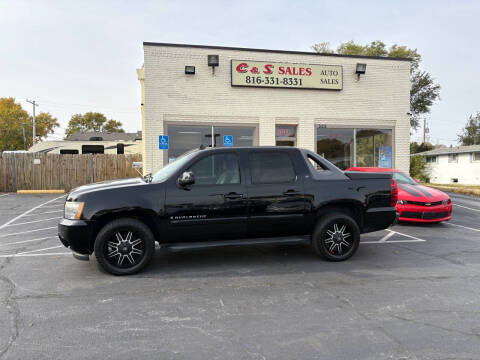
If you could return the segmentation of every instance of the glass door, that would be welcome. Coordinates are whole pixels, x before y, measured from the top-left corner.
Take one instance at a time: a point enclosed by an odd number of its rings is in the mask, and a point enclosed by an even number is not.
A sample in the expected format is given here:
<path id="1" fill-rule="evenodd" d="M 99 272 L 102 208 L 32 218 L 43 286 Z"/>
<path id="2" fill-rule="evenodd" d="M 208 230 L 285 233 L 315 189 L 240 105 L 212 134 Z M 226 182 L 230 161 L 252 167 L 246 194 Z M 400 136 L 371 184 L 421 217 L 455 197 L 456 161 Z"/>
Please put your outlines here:
<path id="1" fill-rule="evenodd" d="M 172 162 L 178 157 L 188 151 L 200 148 L 200 146 L 211 147 L 227 147 L 250 146 L 256 145 L 256 126 L 216 126 L 208 124 L 196 125 L 187 125 L 167 124 L 167 132 L 169 136 L 168 162 Z"/>

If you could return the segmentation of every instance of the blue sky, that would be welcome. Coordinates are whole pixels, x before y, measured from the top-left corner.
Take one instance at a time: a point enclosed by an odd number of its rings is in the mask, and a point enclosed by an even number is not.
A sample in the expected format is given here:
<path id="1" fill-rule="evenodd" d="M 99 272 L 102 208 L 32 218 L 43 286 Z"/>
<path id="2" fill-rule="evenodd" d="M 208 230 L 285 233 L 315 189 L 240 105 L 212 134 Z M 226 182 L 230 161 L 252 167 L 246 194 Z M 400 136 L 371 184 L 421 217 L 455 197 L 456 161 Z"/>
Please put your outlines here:
<path id="1" fill-rule="evenodd" d="M 423 58 L 422 67 L 430 72 L 442 87 L 441 100 L 433 106 L 429 121 L 431 142 L 456 144 L 456 135 L 464 125 L 469 115 L 480 110 L 479 65 L 480 49 L 478 35 L 479 1 L 261 1 L 140 1 L 38 1 L 0 0 L 0 97 L 14 96 L 31 112 L 31 106 L 23 100 L 30 97 L 40 103 L 39 111 L 48 111 L 58 118 L 62 128 L 51 138 L 60 138 L 72 114 L 89 111 L 98 111 L 123 123 L 127 131 L 141 130 L 140 105 L 140 89 L 135 70 L 143 61 L 142 41 L 202 44 L 309 51 L 313 43 L 327 41 L 335 48 L 339 43 L 350 40 L 363 43 L 378 39 L 388 44 L 395 43 L 418 49 Z M 420 139 L 420 133 L 412 135 L 412 140 Z"/>

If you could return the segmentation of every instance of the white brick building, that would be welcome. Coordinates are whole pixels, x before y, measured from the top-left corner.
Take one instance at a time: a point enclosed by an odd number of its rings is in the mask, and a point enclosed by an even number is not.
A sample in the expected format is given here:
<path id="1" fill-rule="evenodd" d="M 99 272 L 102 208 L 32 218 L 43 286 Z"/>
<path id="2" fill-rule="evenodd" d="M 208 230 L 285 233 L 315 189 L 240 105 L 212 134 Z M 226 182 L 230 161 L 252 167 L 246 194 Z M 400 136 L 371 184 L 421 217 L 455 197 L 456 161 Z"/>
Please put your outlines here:
<path id="1" fill-rule="evenodd" d="M 471 146 L 463 146 L 438 149 L 420 153 L 414 155 L 420 155 L 424 156 L 427 162 L 427 172 L 432 183 L 438 183 L 442 184 L 455 183 L 472 185 L 476 185 L 480 184 L 480 145 L 473 145 Z"/>
<path id="2" fill-rule="evenodd" d="M 216 146 L 224 146 L 224 135 L 232 135 L 233 146 L 264 145 L 293 145 L 316 151 L 342 168 L 353 166 L 391 166 L 408 172 L 410 131 L 409 118 L 410 62 L 406 59 L 346 56 L 303 52 L 234 48 L 191 45 L 144 43 L 144 66 L 136 71 L 142 87 L 142 119 L 144 172 L 153 172 L 182 153 L 201 144 L 210 145 L 213 137 Z M 159 135 L 169 135 L 169 150 L 159 150 Z M 208 55 L 218 55 L 218 66 L 208 66 Z M 360 75 L 356 73 L 358 63 L 366 65 L 366 72 Z"/>

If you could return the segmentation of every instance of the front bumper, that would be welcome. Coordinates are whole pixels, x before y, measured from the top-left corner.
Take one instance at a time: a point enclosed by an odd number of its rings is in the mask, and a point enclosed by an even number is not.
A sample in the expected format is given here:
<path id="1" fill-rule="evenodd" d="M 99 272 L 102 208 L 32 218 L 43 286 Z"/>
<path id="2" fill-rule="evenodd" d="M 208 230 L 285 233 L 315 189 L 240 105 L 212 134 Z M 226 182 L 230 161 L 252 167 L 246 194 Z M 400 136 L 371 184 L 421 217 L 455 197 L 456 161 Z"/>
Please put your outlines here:
<path id="1" fill-rule="evenodd" d="M 84 255 L 89 255 L 92 253 L 91 246 L 90 247 L 91 242 L 92 226 L 90 222 L 82 220 L 71 220 L 63 218 L 58 225 L 58 235 L 60 240 L 64 246 L 70 248 L 74 252 Z"/>
<path id="2" fill-rule="evenodd" d="M 433 206 L 429 207 L 414 205 L 406 204 L 408 205 L 402 205 L 398 204 L 397 209 L 400 214 L 399 221 L 412 222 L 432 223 L 451 220 L 452 211 L 452 204 Z"/>

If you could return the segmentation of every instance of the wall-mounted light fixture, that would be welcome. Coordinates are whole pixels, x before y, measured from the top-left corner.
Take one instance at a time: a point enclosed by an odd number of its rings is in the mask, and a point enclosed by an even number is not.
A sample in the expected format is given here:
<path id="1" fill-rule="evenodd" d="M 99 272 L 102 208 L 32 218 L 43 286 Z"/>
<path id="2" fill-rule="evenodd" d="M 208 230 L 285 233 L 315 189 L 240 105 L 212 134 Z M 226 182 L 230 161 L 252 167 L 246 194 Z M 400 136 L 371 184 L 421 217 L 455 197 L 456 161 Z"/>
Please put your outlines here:
<path id="1" fill-rule="evenodd" d="M 357 63 L 356 66 L 357 82 L 360 78 L 360 75 L 364 75 L 366 72 L 366 68 L 367 64 L 363 63 Z"/>
<path id="2" fill-rule="evenodd" d="M 195 74 L 195 66 L 187 66 L 189 65 L 185 66 L 185 74 Z"/>
<path id="3" fill-rule="evenodd" d="M 211 66 L 212 68 L 212 74 L 214 74 L 215 68 L 215 67 L 219 66 L 219 55 L 208 55 L 208 66 Z"/>

